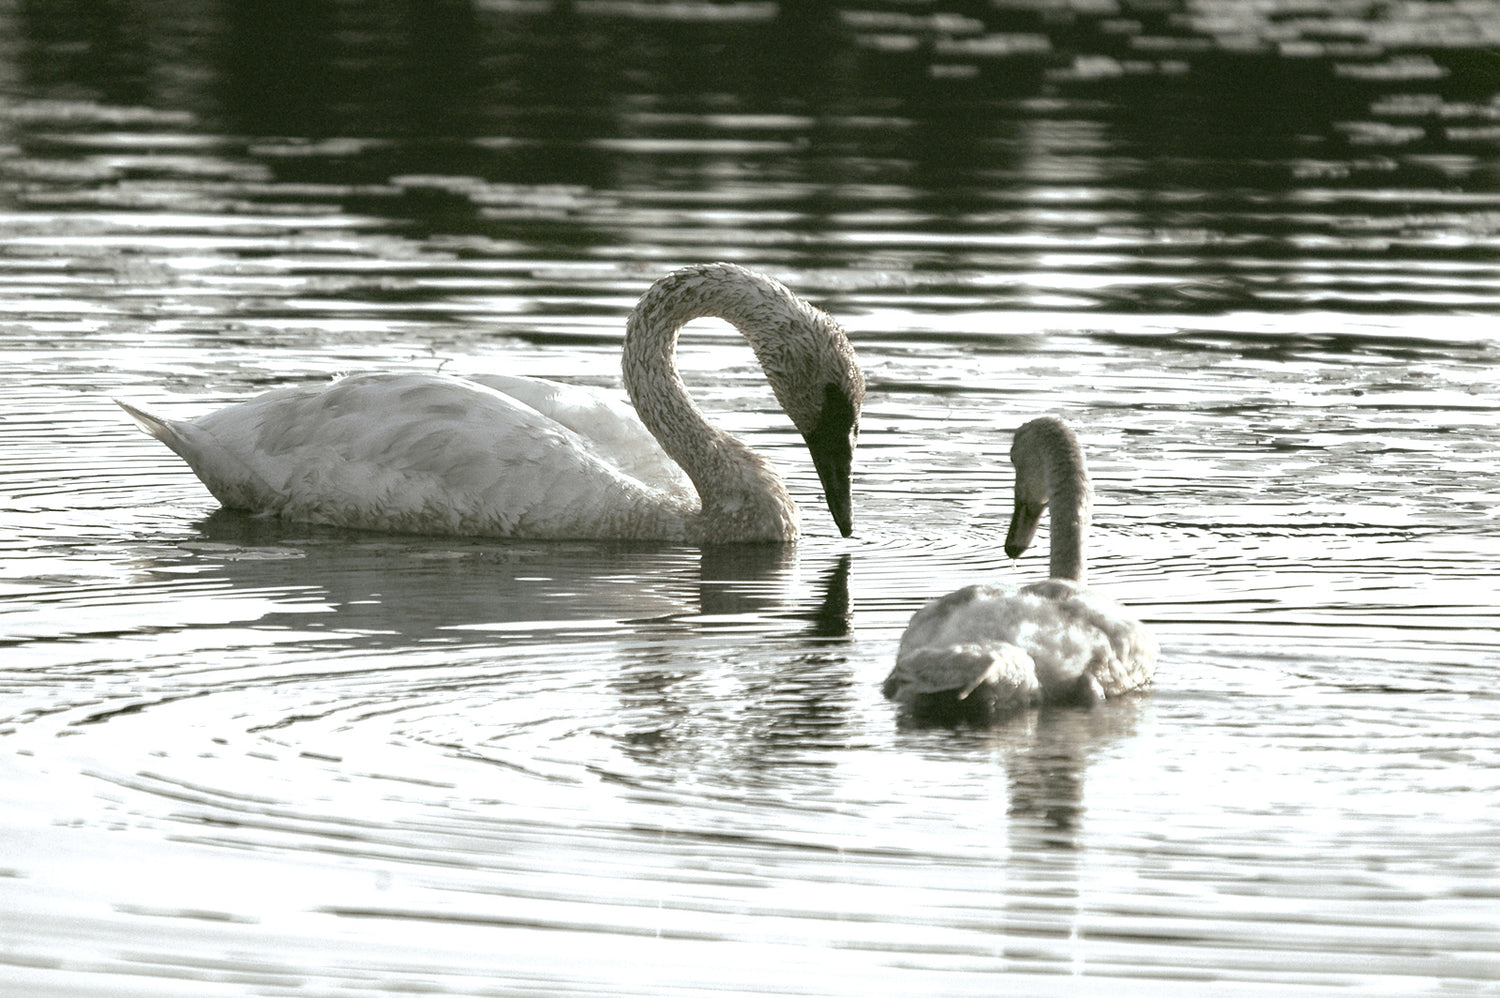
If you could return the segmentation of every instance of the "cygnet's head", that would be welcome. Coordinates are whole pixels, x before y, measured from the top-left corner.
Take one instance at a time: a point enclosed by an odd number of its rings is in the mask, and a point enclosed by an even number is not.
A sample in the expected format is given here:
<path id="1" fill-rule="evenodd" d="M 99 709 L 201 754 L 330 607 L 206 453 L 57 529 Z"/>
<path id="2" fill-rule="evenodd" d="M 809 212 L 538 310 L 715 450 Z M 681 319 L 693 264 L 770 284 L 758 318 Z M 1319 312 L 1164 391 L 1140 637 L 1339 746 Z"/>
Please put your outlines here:
<path id="1" fill-rule="evenodd" d="M 1022 425 L 1014 435 L 1010 456 L 1015 471 L 1014 509 L 1005 544 L 1006 556 L 1018 558 L 1032 543 L 1042 515 L 1055 495 L 1064 489 L 1083 500 L 1088 491 L 1088 481 L 1079 444 L 1071 427 L 1057 417 L 1039 417 Z"/>

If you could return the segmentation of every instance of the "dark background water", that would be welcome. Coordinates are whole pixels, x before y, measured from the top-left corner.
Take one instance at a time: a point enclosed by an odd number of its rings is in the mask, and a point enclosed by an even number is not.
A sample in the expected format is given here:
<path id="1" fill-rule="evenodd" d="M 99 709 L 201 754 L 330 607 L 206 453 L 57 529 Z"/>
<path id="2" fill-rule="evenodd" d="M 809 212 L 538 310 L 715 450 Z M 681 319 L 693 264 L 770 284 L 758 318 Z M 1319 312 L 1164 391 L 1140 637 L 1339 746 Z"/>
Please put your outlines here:
<path id="1" fill-rule="evenodd" d="M 534 259 L 572 260 L 723 252 L 792 267 L 892 267 L 942 283 L 953 271 L 1024 272 L 1045 252 L 1060 269 L 1088 274 L 1127 268 L 1134 279 L 1068 293 L 1070 309 L 1212 311 L 1243 307 L 1288 310 L 1325 302 L 1386 313 L 1444 303 L 1495 307 L 1500 47 L 1491 4 L 1454 2 L 1301 4 L 1173 3 L 768 4 L 295 2 L 248 4 L 164 2 L 16 4 L 6 18 L 6 86 L 14 96 L 115 107 L 124 131 L 160 131 L 160 120 L 129 121 L 128 108 L 183 115 L 180 134 L 258 168 L 259 190 L 226 190 L 247 209 L 285 206 L 299 184 L 315 204 L 370 216 L 407 238 L 479 237 L 487 254 L 510 245 Z M 10 118 L 11 140 L 22 157 L 70 160 L 88 155 L 36 110 Z M 108 168 L 122 195 L 172 167 L 133 156 Z M 685 233 L 695 206 L 726 211 L 716 233 Z M 1432 269 L 1473 276 L 1465 285 L 1433 289 Z M 33 180 L 5 185 L 14 204 L 38 193 Z M 530 191 L 557 187 L 552 205 L 536 205 Z M 617 211 L 595 202 L 605 191 L 624 195 Z M 1026 287 L 993 290 L 1027 306 Z M 202 178 L 192 178 L 183 198 L 203 197 Z M 1307 269 L 1331 271 L 1309 288 Z"/>
<path id="2" fill-rule="evenodd" d="M 1492 993 L 1500 979 L 1500 781 L 1496 559 L 1500 559 L 1500 2 L 1030 0 L 1016 3 L 228 2 L 0 2 L 0 798 L 0 990 L 20 994 L 917 994 Z M 682 370 L 706 411 L 779 464 L 803 509 L 807 535 L 795 549 L 733 559 L 684 547 L 516 544 L 311 530 L 223 513 L 177 460 L 121 417 L 111 395 L 191 414 L 272 386 L 362 369 L 537 374 L 615 388 L 625 313 L 660 272 L 702 259 L 732 259 L 772 273 L 835 313 L 851 332 L 870 384 L 856 464 L 856 537 L 837 538 L 800 445 L 735 336 L 708 322 L 683 337 Z M 904 624 L 923 600 L 972 581 L 1034 578 L 1043 558 L 1005 559 L 1010 430 L 1044 411 L 1078 426 L 1098 491 L 1091 579 L 1146 620 L 1164 647 L 1156 688 L 1133 701 L 1029 716 L 991 732 L 911 729 L 878 694 Z"/>

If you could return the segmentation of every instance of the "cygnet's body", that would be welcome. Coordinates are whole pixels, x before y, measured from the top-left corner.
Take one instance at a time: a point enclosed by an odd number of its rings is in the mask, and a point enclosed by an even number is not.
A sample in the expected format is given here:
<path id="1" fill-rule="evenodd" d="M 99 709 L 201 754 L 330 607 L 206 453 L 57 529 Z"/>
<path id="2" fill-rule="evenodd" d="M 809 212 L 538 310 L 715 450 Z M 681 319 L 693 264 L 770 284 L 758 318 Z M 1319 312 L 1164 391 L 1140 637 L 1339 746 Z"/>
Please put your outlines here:
<path id="1" fill-rule="evenodd" d="M 1041 703 L 1092 703 L 1146 687 L 1152 679 L 1157 651 L 1156 640 L 1115 602 L 1085 586 L 1084 544 L 1092 506 L 1092 489 L 1076 436 L 1063 421 L 1045 416 L 1022 425 L 1015 436 L 1010 456 L 1016 472 L 1015 507 L 1006 542 L 1006 554 L 1017 558 L 1030 544 L 1043 511 L 1051 507 L 1050 579 L 1024 586 L 972 585 L 928 603 L 913 616 L 899 646 L 896 665 L 884 683 L 883 692 L 915 714 L 987 721 Z"/>
<path id="2" fill-rule="evenodd" d="M 741 442 L 710 424 L 690 399 L 675 364 L 679 328 L 694 318 L 717 315 L 734 325 L 751 344 L 781 405 L 805 438 L 838 528 L 846 537 L 852 530 L 850 469 L 865 385 L 851 346 L 837 322 L 775 281 L 730 263 L 691 266 L 664 276 L 647 291 L 629 317 L 622 358 L 625 383 L 635 409 L 608 394 L 540 379 L 503 376 L 454 377 L 432 374 L 369 374 L 342 378 L 330 384 L 282 388 L 190 421 L 168 420 L 121 403 L 144 428 L 178 453 L 224 506 L 300 521 L 394 532 L 549 539 L 644 539 L 711 543 L 793 541 L 799 534 L 797 507 L 771 465 Z"/>

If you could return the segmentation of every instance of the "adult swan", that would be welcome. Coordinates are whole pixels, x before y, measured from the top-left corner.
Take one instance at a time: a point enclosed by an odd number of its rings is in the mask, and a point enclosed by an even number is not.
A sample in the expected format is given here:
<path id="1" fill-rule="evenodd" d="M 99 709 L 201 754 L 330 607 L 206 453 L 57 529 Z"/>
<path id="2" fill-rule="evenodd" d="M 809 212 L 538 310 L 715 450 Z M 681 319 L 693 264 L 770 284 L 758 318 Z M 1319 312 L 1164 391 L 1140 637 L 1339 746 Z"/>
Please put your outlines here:
<path id="1" fill-rule="evenodd" d="M 1082 452 L 1072 428 L 1057 418 L 1044 417 L 1027 422 L 1015 434 L 1010 456 L 1015 469 L 1015 506 L 1005 545 L 1007 556 L 1018 557 L 1031 543 L 1043 511 L 1050 506 L 1050 579 L 1025 586 L 972 585 L 928 603 L 913 616 L 899 646 L 896 665 L 884 683 L 883 692 L 916 715 L 992 720 L 1018 709 L 1044 702 L 1092 703 L 1146 687 L 1153 677 L 1157 645 L 1151 634 L 1112 600 L 1086 587 L 1084 546 L 1093 495 Z"/>
<path id="2" fill-rule="evenodd" d="M 852 532 L 850 476 L 865 385 L 852 348 L 839 323 L 780 284 L 734 264 L 688 266 L 655 282 L 627 319 L 622 372 L 635 411 L 605 395 L 554 382 L 515 377 L 453 377 L 434 374 L 373 374 L 345 377 L 327 385 L 283 388 L 192 420 L 174 421 L 119 403 L 150 433 L 182 457 L 223 506 L 308 522 L 395 532 L 553 539 L 653 539 L 703 543 L 794 541 L 799 532 L 797 508 L 771 464 L 735 438 L 711 425 L 693 403 L 677 371 L 675 353 L 680 328 L 691 319 L 714 315 L 730 322 L 749 341 L 782 407 L 806 440 L 835 521 L 844 537 Z"/>

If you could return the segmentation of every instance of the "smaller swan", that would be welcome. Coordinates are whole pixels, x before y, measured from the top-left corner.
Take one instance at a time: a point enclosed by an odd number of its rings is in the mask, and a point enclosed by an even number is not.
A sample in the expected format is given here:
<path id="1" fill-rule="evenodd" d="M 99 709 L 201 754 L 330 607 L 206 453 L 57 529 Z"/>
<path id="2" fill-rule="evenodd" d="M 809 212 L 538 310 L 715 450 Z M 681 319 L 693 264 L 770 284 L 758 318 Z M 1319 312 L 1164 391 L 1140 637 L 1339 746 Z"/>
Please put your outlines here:
<path id="1" fill-rule="evenodd" d="M 1070 427 L 1058 418 L 1044 417 L 1029 421 L 1015 433 L 1010 456 L 1015 469 L 1015 506 L 1005 545 L 1007 555 L 1015 559 L 1031 544 L 1043 511 L 1051 507 L 1050 579 L 1024 586 L 972 585 L 928 603 L 914 614 L 902 638 L 895 665 L 882 690 L 914 715 L 989 721 L 1038 703 L 1093 703 L 1144 688 L 1152 680 L 1158 645 L 1151 634 L 1112 600 L 1086 587 L 1084 545 L 1092 503 L 1092 488 L 1078 440 Z"/>
<path id="2" fill-rule="evenodd" d="M 300 521 L 393 532 L 551 539 L 638 539 L 712 543 L 794 541 L 799 534 L 798 509 L 771 464 L 737 439 L 711 425 L 690 399 L 675 362 L 679 329 L 692 319 L 717 315 L 748 339 L 778 400 L 806 441 L 833 517 L 843 536 L 852 534 L 851 469 L 865 384 L 851 345 L 839 323 L 774 280 L 729 263 L 688 266 L 654 282 L 628 317 L 622 355 L 624 381 L 634 408 L 603 393 L 546 380 L 507 376 L 452 377 L 428 374 L 370 374 L 345 377 L 326 385 L 281 388 L 192 420 L 167 420 L 120 401 L 142 427 L 182 457 L 223 506 Z"/>

